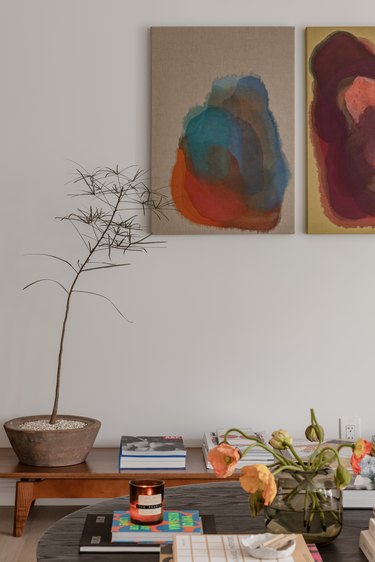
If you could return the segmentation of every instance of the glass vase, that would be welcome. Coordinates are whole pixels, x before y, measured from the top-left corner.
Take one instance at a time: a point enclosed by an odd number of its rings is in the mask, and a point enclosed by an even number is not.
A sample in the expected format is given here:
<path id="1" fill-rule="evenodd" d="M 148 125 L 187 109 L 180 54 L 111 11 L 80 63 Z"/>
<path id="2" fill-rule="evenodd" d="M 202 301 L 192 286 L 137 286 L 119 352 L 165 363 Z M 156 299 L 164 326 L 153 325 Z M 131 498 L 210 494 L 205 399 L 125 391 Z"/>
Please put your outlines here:
<path id="1" fill-rule="evenodd" d="M 331 542 L 340 534 L 342 527 L 343 508 L 342 499 L 342 492 L 336 487 L 334 473 L 333 471 L 305 472 L 289 472 L 285 471 L 276 476 L 277 486 L 277 494 L 273 502 L 265 508 L 266 526 L 271 533 L 302 533 L 307 543 L 324 544 Z"/>

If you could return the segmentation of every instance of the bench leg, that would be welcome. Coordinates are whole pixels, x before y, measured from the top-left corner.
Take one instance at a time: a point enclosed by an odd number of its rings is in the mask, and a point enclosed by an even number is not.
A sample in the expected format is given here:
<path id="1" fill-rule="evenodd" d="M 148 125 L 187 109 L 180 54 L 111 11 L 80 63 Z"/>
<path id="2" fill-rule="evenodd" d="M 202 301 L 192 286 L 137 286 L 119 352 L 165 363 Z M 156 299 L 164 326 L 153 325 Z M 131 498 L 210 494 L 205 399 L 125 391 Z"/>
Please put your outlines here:
<path id="1" fill-rule="evenodd" d="M 18 537 L 22 536 L 22 533 L 28 517 L 30 509 L 33 504 L 35 500 L 34 495 L 34 482 L 17 481 L 16 486 L 16 495 L 15 502 L 14 519 L 13 536 Z"/>

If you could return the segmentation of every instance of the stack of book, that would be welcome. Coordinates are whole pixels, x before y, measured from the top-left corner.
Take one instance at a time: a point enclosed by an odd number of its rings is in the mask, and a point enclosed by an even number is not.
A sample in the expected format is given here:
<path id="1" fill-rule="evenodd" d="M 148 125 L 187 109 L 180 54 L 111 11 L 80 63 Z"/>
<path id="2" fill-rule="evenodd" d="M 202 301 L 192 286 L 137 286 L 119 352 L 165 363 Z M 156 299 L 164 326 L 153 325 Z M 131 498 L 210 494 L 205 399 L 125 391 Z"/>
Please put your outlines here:
<path id="1" fill-rule="evenodd" d="M 155 470 L 162 469 L 167 470 L 182 469 L 186 469 L 186 449 L 181 436 L 122 436 L 120 445 L 119 466 L 119 470 Z"/>
<path id="2" fill-rule="evenodd" d="M 255 446 L 242 457 L 241 458 L 238 463 L 238 468 L 251 464 L 256 464 L 258 463 L 268 465 L 272 464 L 275 461 L 273 455 L 260 446 Z M 208 460 L 208 452 L 225 438 L 226 429 L 219 429 L 215 432 L 205 432 L 203 436 L 202 450 L 205 460 L 207 468 L 212 468 L 211 464 Z M 252 443 L 240 434 L 234 432 L 227 436 L 227 441 L 232 445 L 238 447 L 242 452 Z M 245 434 L 255 437 L 265 444 L 267 443 L 267 438 L 265 432 L 261 431 L 255 431 L 249 427 L 245 429 L 241 429 Z"/>
<path id="3" fill-rule="evenodd" d="M 83 531 L 81 537 L 79 550 L 83 553 L 88 552 L 160 552 L 160 546 L 171 545 L 176 534 L 192 535 L 200 535 L 204 533 L 215 533 L 214 517 L 210 515 L 200 516 L 197 510 L 164 511 L 163 521 L 157 525 L 135 525 L 131 523 L 129 511 L 116 511 L 110 514 L 87 514 Z"/>
<path id="4" fill-rule="evenodd" d="M 360 534 L 359 545 L 360 548 L 366 557 L 369 562 L 375 562 L 375 518 L 370 518 L 369 523 L 369 528 L 366 530 L 362 530 Z"/>

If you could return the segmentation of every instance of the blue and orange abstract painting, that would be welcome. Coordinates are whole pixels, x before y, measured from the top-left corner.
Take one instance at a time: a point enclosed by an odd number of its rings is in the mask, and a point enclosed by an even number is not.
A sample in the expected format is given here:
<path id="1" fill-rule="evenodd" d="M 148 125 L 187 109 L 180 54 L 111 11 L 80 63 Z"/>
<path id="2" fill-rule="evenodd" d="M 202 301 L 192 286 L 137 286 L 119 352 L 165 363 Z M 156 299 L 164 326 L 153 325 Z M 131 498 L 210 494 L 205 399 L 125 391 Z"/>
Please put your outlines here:
<path id="1" fill-rule="evenodd" d="M 269 106 L 269 98 L 266 86 L 258 75 L 228 76 L 215 80 L 204 104 L 189 110 L 185 118 L 171 179 L 171 191 L 177 209 L 188 220 L 198 224 L 219 227 L 264 232 L 272 230 L 279 222 L 284 195 L 290 175 L 287 162 L 282 150 L 277 124 Z"/>
<path id="2" fill-rule="evenodd" d="M 308 231 L 314 233 L 375 233 L 375 32 L 375 28 L 346 28 L 338 29 L 310 28 L 307 33 L 309 51 L 308 70 L 311 83 L 308 87 L 310 98 L 308 103 L 309 139 L 312 146 L 310 153 L 308 172 L 309 204 L 308 211 Z"/>
<path id="3" fill-rule="evenodd" d="M 153 27 L 151 31 L 151 182 L 153 193 L 164 193 L 172 203 L 165 214 L 152 220 L 152 233 L 157 234 L 292 234 L 294 230 L 294 27 Z"/>

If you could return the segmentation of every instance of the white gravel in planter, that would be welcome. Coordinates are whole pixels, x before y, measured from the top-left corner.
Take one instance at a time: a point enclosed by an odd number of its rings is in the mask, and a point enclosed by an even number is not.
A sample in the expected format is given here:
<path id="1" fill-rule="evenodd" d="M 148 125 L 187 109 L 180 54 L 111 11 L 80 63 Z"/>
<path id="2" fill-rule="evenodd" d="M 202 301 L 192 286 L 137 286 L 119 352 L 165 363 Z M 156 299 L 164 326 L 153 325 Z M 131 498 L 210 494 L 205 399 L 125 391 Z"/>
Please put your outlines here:
<path id="1" fill-rule="evenodd" d="M 84 422 L 65 419 L 60 419 L 54 424 L 49 424 L 49 420 L 39 420 L 26 422 L 20 425 L 19 429 L 27 430 L 40 431 L 54 431 L 59 430 L 80 429 L 88 425 Z"/>

